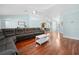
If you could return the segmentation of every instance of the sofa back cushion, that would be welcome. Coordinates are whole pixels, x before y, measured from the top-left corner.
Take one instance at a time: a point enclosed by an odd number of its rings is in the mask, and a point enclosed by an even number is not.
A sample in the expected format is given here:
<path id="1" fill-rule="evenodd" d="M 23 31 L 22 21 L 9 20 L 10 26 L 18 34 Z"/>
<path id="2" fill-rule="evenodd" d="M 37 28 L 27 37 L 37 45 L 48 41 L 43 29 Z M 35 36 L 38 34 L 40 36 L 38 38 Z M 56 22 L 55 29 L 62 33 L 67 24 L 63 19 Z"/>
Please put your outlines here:
<path id="1" fill-rule="evenodd" d="M 0 40 L 5 38 L 5 37 L 1 29 L 0 30 Z"/>
<path id="2" fill-rule="evenodd" d="M 23 34 L 25 33 L 25 29 L 21 28 L 16 28 L 15 31 L 16 35 Z"/>
<path id="3" fill-rule="evenodd" d="M 37 32 L 43 32 L 40 28 L 36 28 L 32 31 Z"/>
<path id="4" fill-rule="evenodd" d="M 6 37 L 10 36 L 14 36 L 15 34 L 15 29 L 11 29 L 13 28 L 9 29 L 3 29 L 3 32 Z"/>
<path id="5" fill-rule="evenodd" d="M 25 29 L 25 31 L 26 34 L 32 33 L 41 32 L 44 32 L 39 28 L 29 28 Z"/>

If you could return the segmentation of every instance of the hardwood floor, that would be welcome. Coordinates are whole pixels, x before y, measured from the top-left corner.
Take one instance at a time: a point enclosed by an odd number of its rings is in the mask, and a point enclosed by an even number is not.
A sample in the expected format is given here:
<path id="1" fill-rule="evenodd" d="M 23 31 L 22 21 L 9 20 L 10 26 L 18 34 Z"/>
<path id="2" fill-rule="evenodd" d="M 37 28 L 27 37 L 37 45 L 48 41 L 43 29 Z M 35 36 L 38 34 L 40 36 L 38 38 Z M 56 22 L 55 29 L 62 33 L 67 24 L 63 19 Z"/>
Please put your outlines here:
<path id="1" fill-rule="evenodd" d="M 16 46 L 18 50 L 21 55 L 78 55 L 79 53 L 79 40 L 75 40 L 67 38 L 63 38 L 63 35 L 59 33 L 54 32 L 49 34 L 51 35 L 48 37 L 50 37 L 49 41 L 41 45 L 37 44 L 36 45 L 35 38 L 29 39 L 24 40 L 17 43 L 16 42 Z"/>

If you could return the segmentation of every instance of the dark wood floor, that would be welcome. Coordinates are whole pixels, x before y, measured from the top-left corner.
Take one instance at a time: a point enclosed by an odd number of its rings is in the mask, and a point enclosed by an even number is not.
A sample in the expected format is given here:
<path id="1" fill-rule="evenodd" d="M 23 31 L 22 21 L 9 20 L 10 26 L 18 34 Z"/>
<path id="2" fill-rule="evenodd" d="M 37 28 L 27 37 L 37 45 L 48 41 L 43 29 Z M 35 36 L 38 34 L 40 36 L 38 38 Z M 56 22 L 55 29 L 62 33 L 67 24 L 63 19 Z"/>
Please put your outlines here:
<path id="1" fill-rule="evenodd" d="M 64 37 L 58 33 L 53 33 L 51 34 L 50 32 L 50 37 L 49 41 L 41 45 L 37 44 L 36 45 L 35 38 L 29 39 L 24 40 L 17 43 L 16 42 L 16 46 L 18 50 L 21 55 L 78 55 L 79 53 L 79 40 L 70 39 L 66 38 L 62 38 Z"/>

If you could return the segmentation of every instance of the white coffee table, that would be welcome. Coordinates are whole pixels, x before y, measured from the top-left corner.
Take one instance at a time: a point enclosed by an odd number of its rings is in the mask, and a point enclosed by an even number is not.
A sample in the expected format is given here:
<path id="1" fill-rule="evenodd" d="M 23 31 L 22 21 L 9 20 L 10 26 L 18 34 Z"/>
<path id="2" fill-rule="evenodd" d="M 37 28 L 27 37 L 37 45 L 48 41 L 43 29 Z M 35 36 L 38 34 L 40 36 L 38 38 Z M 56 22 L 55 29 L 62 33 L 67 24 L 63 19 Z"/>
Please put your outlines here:
<path id="1" fill-rule="evenodd" d="M 36 43 L 40 44 L 40 45 L 48 41 L 49 38 L 47 34 L 44 34 L 36 36 L 36 37 L 35 40 L 36 38 Z"/>

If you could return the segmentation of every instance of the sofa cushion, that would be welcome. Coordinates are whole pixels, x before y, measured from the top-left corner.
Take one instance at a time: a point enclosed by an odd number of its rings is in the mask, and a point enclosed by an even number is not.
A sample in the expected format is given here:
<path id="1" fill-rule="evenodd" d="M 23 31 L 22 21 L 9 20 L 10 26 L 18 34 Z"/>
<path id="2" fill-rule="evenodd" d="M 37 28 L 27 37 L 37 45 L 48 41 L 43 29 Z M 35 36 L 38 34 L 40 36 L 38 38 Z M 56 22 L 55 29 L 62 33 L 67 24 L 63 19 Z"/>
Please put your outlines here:
<path id="1" fill-rule="evenodd" d="M 18 29 L 15 29 L 15 33 L 16 35 L 23 34 L 25 33 L 24 29 L 20 28 L 16 28 Z"/>
<path id="2" fill-rule="evenodd" d="M 15 29 L 2 29 L 4 34 L 6 37 L 10 36 L 14 36 L 15 34 Z"/>
<path id="3" fill-rule="evenodd" d="M 1 29 L 0 30 L 0 40 L 4 39 L 5 37 Z"/>
<path id="4" fill-rule="evenodd" d="M 25 39 L 33 37 L 33 33 L 28 33 L 30 34 L 24 34 L 16 35 L 16 39 L 17 41 L 21 39 Z"/>
<path id="5" fill-rule="evenodd" d="M 0 55 L 15 55 L 16 53 L 16 51 L 12 49 L 8 49 L 6 50 L 2 51 L 1 50 Z"/>
<path id="6" fill-rule="evenodd" d="M 3 45 L 9 43 L 7 42 L 12 42 L 10 41 L 15 39 L 12 37 L 7 37 L 1 40 L 0 41 L 0 45 Z"/>
<path id="7" fill-rule="evenodd" d="M 16 53 L 17 51 L 15 44 L 13 40 L 8 38 L 7 40 L 5 39 L 1 40 L 0 42 L 1 43 L 0 45 L 0 55 L 7 55 Z M 2 44 L 1 42 L 5 42 L 3 43 Z"/>

